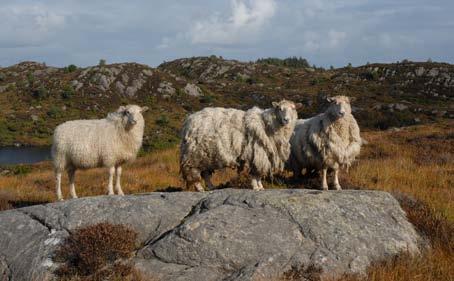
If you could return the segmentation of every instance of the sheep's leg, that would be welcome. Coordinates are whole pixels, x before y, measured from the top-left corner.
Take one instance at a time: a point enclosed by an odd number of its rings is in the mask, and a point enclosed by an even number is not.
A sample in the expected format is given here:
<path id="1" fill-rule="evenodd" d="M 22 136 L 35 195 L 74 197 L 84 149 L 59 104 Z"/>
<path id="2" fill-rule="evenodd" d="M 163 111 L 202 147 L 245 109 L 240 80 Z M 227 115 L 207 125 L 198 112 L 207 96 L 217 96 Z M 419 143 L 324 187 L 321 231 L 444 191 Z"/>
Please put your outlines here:
<path id="1" fill-rule="evenodd" d="M 205 191 L 200 181 L 199 181 L 195 183 L 196 190 L 200 192 L 204 192 Z"/>
<path id="2" fill-rule="evenodd" d="M 116 169 L 116 183 L 115 187 L 117 194 L 122 196 L 124 195 L 124 191 L 123 193 L 120 182 L 121 178 L 122 171 L 122 167 L 121 166 L 117 166 Z"/>
<path id="3" fill-rule="evenodd" d="M 338 177 L 339 169 L 335 169 L 334 172 L 334 186 L 336 190 L 342 190 L 341 185 L 339 183 Z"/>
<path id="4" fill-rule="evenodd" d="M 109 169 L 109 173 L 108 190 L 108 195 L 114 195 L 113 186 L 113 180 L 115 172 L 115 167 L 110 167 Z"/>
<path id="5" fill-rule="evenodd" d="M 251 181 L 251 185 L 254 191 L 255 190 L 262 190 L 263 188 L 262 184 L 261 186 L 260 178 L 258 177 L 252 177 Z"/>
<path id="6" fill-rule="evenodd" d="M 56 187 L 57 200 L 62 201 L 64 200 L 62 195 L 61 188 L 61 178 L 62 174 L 61 171 L 55 171 Z"/>
<path id="7" fill-rule="evenodd" d="M 204 171 L 203 173 L 202 171 L 202 175 L 204 179 L 206 185 L 209 190 L 213 190 L 214 188 L 214 186 L 212 182 L 211 183 L 211 178 L 212 174 L 208 171 Z"/>
<path id="8" fill-rule="evenodd" d="M 322 189 L 324 190 L 328 190 L 327 177 L 327 170 L 328 170 L 327 168 L 323 168 L 322 171 Z"/>
<path id="9" fill-rule="evenodd" d="M 68 171 L 68 175 L 70 186 L 70 194 L 73 199 L 78 198 L 77 193 L 76 195 L 75 184 L 75 174 L 76 170 L 74 169 L 69 169 Z"/>
<path id="10" fill-rule="evenodd" d="M 264 189 L 261 179 L 258 179 L 258 183 L 260 190 L 264 190 Z"/>

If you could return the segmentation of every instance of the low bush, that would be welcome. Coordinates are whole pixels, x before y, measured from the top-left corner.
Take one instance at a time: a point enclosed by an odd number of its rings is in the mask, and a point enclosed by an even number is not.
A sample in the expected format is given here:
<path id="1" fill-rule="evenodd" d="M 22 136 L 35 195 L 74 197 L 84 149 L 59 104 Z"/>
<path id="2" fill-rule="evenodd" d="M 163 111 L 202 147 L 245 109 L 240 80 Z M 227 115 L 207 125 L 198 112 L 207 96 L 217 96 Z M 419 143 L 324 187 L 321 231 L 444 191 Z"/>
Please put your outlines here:
<path id="1" fill-rule="evenodd" d="M 73 72 L 77 70 L 77 66 L 73 64 L 71 64 L 66 67 L 64 69 L 65 72 L 69 73 Z"/>
<path id="2" fill-rule="evenodd" d="M 108 223 L 101 223 L 77 229 L 65 240 L 57 251 L 55 256 L 55 260 L 62 264 L 56 272 L 63 280 L 133 280 L 134 270 L 128 259 L 134 254 L 137 233 L 124 225 L 116 225 Z M 79 279 L 71 279 L 75 277 L 79 277 Z"/>

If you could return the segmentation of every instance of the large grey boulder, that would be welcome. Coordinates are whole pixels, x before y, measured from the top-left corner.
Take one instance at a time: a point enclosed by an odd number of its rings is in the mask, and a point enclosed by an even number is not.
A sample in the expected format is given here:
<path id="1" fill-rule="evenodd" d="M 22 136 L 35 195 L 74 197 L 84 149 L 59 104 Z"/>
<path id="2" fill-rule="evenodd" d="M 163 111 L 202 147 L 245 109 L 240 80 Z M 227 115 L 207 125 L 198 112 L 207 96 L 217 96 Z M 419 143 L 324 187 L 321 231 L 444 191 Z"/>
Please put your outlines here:
<path id="1" fill-rule="evenodd" d="M 128 225 L 139 233 L 138 239 L 141 246 L 134 258 L 134 263 L 139 270 L 161 280 L 248 280 L 277 278 L 292 267 L 299 268 L 312 265 L 320 266 L 326 274 L 363 273 L 371 262 L 382 260 L 405 251 L 415 254 L 419 253 L 418 246 L 422 241 L 396 200 L 388 193 L 376 191 L 326 191 L 300 190 L 271 190 L 261 191 L 227 189 L 204 193 L 181 192 L 175 193 L 154 193 L 121 197 L 115 196 L 100 196 L 0 212 L 0 280 L 48 280 L 53 277 L 52 272 L 58 265 L 52 260 L 52 256 L 59 243 L 73 230 L 79 227 L 105 221 Z"/>

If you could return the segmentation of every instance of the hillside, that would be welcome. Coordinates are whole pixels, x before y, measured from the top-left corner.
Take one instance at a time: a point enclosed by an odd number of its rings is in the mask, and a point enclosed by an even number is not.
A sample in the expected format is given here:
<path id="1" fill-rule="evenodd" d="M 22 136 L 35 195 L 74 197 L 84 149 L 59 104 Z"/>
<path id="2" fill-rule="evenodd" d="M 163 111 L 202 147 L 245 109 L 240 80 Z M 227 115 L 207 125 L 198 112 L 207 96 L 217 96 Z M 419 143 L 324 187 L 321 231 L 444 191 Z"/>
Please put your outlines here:
<path id="1" fill-rule="evenodd" d="M 50 145 L 50 137 L 55 126 L 66 120 L 84 118 L 100 118 L 120 105 L 126 103 L 135 103 L 148 106 L 152 109 L 146 114 L 145 150 L 173 146 L 178 140 L 178 132 L 182 121 L 187 114 L 207 106 L 222 106 L 246 109 L 254 105 L 268 107 L 271 101 L 286 98 L 301 102 L 305 105 L 299 117 L 307 117 L 323 110 L 323 96 L 344 94 L 355 98 L 353 110 L 363 130 L 384 129 L 454 118 L 454 65 L 442 63 L 416 63 L 372 64 L 364 66 L 327 70 L 308 68 L 291 68 L 262 63 L 246 63 L 212 56 L 181 59 L 164 63 L 155 69 L 135 62 L 79 68 L 72 66 L 57 68 L 34 62 L 26 62 L 0 69 L 0 145 L 24 144 L 33 145 Z"/>

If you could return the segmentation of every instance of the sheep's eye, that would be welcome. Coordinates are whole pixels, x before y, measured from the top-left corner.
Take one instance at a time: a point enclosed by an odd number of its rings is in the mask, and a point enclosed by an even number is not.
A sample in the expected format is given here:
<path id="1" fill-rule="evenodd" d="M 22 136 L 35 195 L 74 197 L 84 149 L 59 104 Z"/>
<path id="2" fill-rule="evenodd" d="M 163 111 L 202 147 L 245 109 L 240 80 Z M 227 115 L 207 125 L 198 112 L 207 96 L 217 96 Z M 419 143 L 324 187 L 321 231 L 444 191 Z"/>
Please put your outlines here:
<path id="1" fill-rule="evenodd" d="M 124 111 L 123 114 L 125 115 L 129 115 L 129 111 Z"/>

